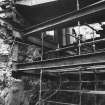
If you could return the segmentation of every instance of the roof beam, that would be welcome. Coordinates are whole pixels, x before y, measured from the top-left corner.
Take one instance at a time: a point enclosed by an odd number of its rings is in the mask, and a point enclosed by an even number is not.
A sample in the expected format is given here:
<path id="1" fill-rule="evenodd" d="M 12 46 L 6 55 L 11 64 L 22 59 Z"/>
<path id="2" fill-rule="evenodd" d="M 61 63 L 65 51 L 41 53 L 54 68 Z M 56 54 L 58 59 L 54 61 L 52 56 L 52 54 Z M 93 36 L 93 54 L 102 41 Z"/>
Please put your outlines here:
<path id="1" fill-rule="evenodd" d="M 80 11 L 75 11 L 71 13 L 68 13 L 53 19 L 49 20 L 37 25 L 30 27 L 28 32 L 24 34 L 24 36 L 28 36 L 32 34 L 33 33 L 35 33 L 43 31 L 54 28 L 63 24 L 66 23 L 70 22 L 74 20 L 79 19 L 91 14 L 99 12 L 103 10 L 105 10 L 105 1 L 102 0 L 102 1 L 96 3 L 91 5 L 79 10 Z"/>

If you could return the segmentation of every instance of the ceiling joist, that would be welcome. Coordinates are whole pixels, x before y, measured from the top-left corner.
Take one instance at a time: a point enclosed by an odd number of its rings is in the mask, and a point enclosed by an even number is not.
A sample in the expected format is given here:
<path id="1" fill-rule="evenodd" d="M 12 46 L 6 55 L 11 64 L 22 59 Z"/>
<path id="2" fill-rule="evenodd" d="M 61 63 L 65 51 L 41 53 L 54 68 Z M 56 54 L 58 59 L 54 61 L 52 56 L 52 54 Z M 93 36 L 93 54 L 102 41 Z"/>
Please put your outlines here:
<path id="1" fill-rule="evenodd" d="M 101 1 L 99 2 L 98 2 L 94 4 L 91 5 L 79 10 L 80 11 L 71 12 L 73 13 L 68 13 L 64 15 L 58 17 L 50 20 L 48 21 L 43 22 L 43 23 L 38 25 L 32 26 L 33 27 L 29 29 L 31 30 L 29 31 L 23 35 L 25 36 L 29 36 L 33 33 L 35 33 L 48 30 L 49 29 L 50 29 L 60 26 L 69 22 L 73 22 L 71 21 L 76 20 L 86 17 L 88 15 L 90 15 L 101 11 L 105 10 L 105 1 Z"/>

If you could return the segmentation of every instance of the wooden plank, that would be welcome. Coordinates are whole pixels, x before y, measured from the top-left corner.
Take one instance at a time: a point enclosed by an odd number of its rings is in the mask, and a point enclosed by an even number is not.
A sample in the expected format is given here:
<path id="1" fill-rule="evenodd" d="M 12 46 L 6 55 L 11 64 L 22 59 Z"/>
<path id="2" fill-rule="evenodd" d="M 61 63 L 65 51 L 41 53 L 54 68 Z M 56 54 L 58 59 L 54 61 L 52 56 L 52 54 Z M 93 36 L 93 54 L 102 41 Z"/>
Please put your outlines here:
<path id="1" fill-rule="evenodd" d="M 18 69 L 22 69 L 26 70 L 25 69 L 29 70 L 31 69 L 36 70 L 40 69 L 39 70 L 42 68 L 46 70 L 51 70 L 63 68 L 69 68 L 81 66 L 90 65 L 99 65 L 104 63 L 105 65 L 105 53 L 104 51 L 102 52 L 98 52 L 93 54 L 93 53 L 81 55 L 75 56 L 73 56 L 62 58 L 53 59 L 41 61 L 32 63 L 22 64 L 18 64 L 17 67 Z"/>
<path id="2" fill-rule="evenodd" d="M 105 91 L 96 91 L 92 90 L 94 91 L 90 90 L 58 90 L 56 91 L 67 92 L 76 92 L 74 93 L 79 92 L 89 94 L 96 94 L 101 95 L 105 95 Z"/>

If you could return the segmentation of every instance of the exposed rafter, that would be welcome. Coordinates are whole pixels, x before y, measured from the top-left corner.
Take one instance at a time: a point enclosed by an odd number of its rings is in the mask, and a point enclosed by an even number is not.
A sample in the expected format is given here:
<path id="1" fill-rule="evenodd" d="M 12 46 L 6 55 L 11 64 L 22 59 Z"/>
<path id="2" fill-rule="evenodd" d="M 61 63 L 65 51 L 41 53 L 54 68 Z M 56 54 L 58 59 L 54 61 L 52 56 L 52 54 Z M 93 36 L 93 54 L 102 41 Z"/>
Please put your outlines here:
<path id="1" fill-rule="evenodd" d="M 37 25 L 30 27 L 28 32 L 24 34 L 24 36 L 28 36 L 32 34 L 33 33 L 35 33 L 43 31 L 54 28 L 61 25 L 72 21 L 75 20 L 79 19 L 91 14 L 101 12 L 99 11 L 105 10 L 105 1 L 102 0 L 102 1 L 96 3 L 84 8 L 79 10 L 80 11 L 76 11 L 71 13 L 64 14 L 63 16 L 60 16 L 56 18 L 49 20 Z"/>

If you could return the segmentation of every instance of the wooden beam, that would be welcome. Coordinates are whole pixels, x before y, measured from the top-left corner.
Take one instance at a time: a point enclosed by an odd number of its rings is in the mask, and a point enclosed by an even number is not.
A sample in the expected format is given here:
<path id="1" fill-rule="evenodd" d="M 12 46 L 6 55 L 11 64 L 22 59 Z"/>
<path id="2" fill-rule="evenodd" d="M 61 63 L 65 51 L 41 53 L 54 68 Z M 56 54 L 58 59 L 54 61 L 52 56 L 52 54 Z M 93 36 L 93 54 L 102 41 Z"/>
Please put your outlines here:
<path id="1" fill-rule="evenodd" d="M 31 42 L 40 46 L 42 46 L 42 40 L 38 38 L 30 36 L 31 37 L 27 37 L 27 40 Z M 44 46 L 45 48 L 56 49 L 56 45 L 53 44 L 46 41 L 44 41 Z"/>
<path id="2" fill-rule="evenodd" d="M 24 36 L 28 36 L 32 34 L 33 33 L 35 33 L 48 30 L 48 29 L 52 29 L 62 25 L 66 23 L 71 22 L 74 20 L 78 20 L 79 19 L 88 16 L 86 15 L 91 15 L 91 14 L 100 12 L 101 11 L 105 10 L 105 1 L 102 1 L 98 2 L 89 6 L 79 10 L 80 11 L 75 11 L 71 13 L 68 13 L 63 15 L 50 20 L 44 22 L 37 25 L 33 26 L 29 28 L 31 30 L 29 31 L 28 32 L 24 34 Z"/>
<path id="3" fill-rule="evenodd" d="M 22 64 L 18 64 L 17 66 L 17 70 L 40 70 L 42 67 L 44 71 L 45 70 L 52 70 L 64 68 L 69 68 L 81 66 L 89 66 L 100 65 L 105 64 L 105 51 L 101 52 L 100 52 L 88 54 L 73 56 L 63 58 L 59 58 L 48 60 L 41 61 L 32 63 Z"/>

